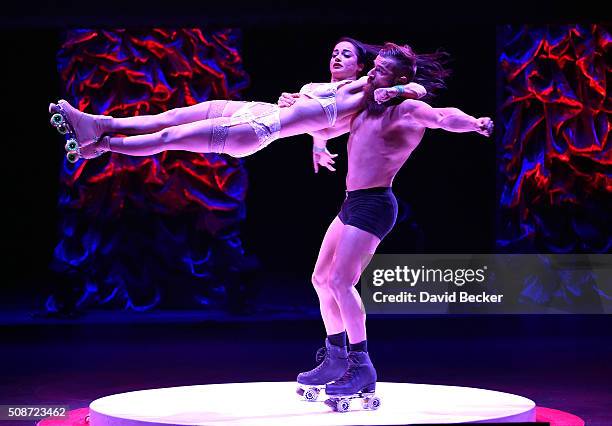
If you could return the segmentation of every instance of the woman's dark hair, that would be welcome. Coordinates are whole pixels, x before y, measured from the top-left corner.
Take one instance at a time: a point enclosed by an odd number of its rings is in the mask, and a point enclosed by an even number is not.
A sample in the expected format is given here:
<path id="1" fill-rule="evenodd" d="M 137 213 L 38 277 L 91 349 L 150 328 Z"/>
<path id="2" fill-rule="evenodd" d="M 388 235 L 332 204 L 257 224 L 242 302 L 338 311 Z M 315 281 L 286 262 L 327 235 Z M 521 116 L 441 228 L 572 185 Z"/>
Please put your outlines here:
<path id="1" fill-rule="evenodd" d="M 348 37 L 340 37 L 335 44 L 342 42 L 346 42 L 350 43 L 354 46 L 357 53 L 357 62 L 363 65 L 363 68 L 358 77 L 365 75 L 373 66 L 374 59 L 375 59 L 382 47 L 383 46 L 364 43 L 355 39 Z"/>
<path id="2" fill-rule="evenodd" d="M 445 79 L 451 74 L 450 70 L 445 67 L 449 59 L 448 53 L 441 51 L 428 54 L 416 54 L 409 45 L 405 45 L 401 46 L 394 43 L 386 42 L 379 52 L 380 56 L 394 59 L 397 65 L 396 70 L 398 74 L 405 76 L 412 82 L 418 83 L 425 87 L 427 91 L 426 100 L 432 98 L 438 90 L 445 88 Z"/>

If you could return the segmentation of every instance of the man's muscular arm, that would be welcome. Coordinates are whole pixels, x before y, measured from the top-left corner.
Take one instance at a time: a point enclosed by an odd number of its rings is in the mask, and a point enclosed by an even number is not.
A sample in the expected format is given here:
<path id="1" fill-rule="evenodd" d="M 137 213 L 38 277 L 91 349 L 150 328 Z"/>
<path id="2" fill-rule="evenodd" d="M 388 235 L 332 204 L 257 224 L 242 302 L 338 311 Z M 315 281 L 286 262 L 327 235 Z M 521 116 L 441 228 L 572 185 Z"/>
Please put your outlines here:
<path id="1" fill-rule="evenodd" d="M 492 134 L 493 128 L 493 121 L 488 117 L 476 118 L 471 116 L 456 108 L 434 108 L 424 102 L 413 100 L 407 100 L 401 103 L 403 115 L 407 118 L 415 121 L 427 128 L 435 129 L 439 128 L 453 132 L 468 132 L 475 131 L 488 137 Z"/>

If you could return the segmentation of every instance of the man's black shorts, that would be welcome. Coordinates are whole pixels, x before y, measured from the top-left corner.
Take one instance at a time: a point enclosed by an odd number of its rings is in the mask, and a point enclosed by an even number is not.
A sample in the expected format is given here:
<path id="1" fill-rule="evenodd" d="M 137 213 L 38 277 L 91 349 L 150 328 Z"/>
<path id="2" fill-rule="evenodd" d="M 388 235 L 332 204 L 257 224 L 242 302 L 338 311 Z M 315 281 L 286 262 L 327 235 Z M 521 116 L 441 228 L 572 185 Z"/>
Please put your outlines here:
<path id="1" fill-rule="evenodd" d="M 374 188 L 360 189 L 346 192 L 346 197 L 338 216 L 343 224 L 353 226 L 370 233 L 382 240 L 393 227 L 397 218 L 398 210 L 398 206 L 397 201 L 390 187 L 376 187 Z"/>

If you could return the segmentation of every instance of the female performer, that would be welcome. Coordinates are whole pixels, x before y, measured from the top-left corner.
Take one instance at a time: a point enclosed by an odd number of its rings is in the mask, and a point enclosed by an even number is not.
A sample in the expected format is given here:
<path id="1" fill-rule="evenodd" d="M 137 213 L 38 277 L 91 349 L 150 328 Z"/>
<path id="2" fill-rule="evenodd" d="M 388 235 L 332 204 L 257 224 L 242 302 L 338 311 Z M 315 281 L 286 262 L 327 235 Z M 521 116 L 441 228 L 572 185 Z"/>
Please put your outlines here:
<path id="1" fill-rule="evenodd" d="M 53 115 L 51 121 L 61 133 L 69 133 L 70 138 L 66 146 L 68 159 L 74 162 L 80 158 L 89 159 L 97 157 L 108 151 L 136 156 L 146 156 L 169 150 L 182 150 L 200 153 L 222 153 L 237 157 L 243 157 L 259 151 L 276 139 L 335 127 L 337 121 L 345 121 L 364 107 L 364 88 L 367 83 L 367 75 L 352 81 L 348 77 L 338 81 L 306 85 L 291 107 L 283 108 L 271 103 L 218 100 L 202 102 L 192 106 L 173 109 L 160 114 L 120 118 L 82 113 L 63 99 L 48 108 Z M 409 83 L 400 87 L 404 97 L 420 98 L 426 90 L 418 83 Z M 117 136 L 117 134 L 133 136 Z"/>

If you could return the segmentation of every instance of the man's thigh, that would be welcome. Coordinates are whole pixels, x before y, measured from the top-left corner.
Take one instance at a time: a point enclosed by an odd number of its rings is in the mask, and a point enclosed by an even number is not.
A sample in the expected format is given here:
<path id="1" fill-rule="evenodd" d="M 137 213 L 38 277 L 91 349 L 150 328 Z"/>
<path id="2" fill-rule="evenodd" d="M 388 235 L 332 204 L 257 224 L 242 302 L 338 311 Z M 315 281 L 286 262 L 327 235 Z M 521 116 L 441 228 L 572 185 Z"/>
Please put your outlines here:
<path id="1" fill-rule="evenodd" d="M 314 269 L 314 274 L 315 279 L 322 280 L 326 280 L 330 268 L 334 258 L 336 248 L 341 236 L 343 229 L 345 225 L 340 220 L 337 216 L 336 216 L 329 226 L 323 239 Z"/>
<path id="2" fill-rule="evenodd" d="M 350 225 L 343 225 L 342 231 L 339 239 L 336 245 L 334 257 L 330 274 L 338 278 L 346 285 L 352 285 L 356 284 L 362 272 L 370 261 L 380 242 L 378 237 L 370 233 Z"/>

